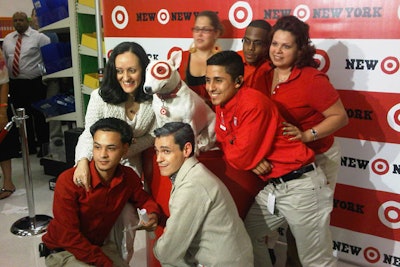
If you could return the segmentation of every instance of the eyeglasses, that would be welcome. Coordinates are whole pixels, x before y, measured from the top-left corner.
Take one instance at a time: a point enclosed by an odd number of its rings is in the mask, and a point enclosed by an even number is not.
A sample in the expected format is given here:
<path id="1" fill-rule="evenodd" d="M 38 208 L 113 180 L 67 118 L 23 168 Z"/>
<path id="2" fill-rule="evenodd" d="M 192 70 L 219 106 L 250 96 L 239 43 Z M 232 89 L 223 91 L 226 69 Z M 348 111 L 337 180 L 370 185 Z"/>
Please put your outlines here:
<path id="1" fill-rule="evenodd" d="M 242 43 L 246 45 L 251 46 L 252 44 L 256 47 L 261 47 L 266 44 L 264 43 L 266 42 L 264 42 L 260 40 L 254 40 L 254 41 L 249 39 L 245 37 L 245 38 L 242 39 Z"/>
<path id="2" fill-rule="evenodd" d="M 204 34 L 209 34 L 214 31 L 215 31 L 214 28 L 205 28 L 193 27 L 192 30 L 193 33 L 200 33 L 200 32 Z"/>

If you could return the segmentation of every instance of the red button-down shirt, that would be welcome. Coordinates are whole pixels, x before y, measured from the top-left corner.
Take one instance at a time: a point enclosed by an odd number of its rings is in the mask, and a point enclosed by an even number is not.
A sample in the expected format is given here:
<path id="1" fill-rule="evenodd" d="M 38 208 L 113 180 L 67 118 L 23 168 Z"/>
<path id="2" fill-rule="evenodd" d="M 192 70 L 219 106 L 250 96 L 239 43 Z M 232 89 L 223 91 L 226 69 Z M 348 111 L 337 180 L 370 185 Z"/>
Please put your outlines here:
<path id="1" fill-rule="evenodd" d="M 108 185 L 103 184 L 94 166 L 93 160 L 90 164 L 91 180 L 92 191 L 88 192 L 82 187 L 78 187 L 74 184 L 72 179 L 75 168 L 68 169 L 58 177 L 54 194 L 53 211 L 54 219 L 49 223 L 47 233 L 41 238 L 49 249 L 62 248 L 70 252 L 80 261 L 97 266 L 112 266 L 112 261 L 102 252 L 101 247 L 126 203 L 131 202 L 135 207 L 144 208 L 150 213 L 154 212 L 159 213 L 158 205 L 154 202 L 150 195 L 145 192 L 142 188 L 142 184 L 138 176 L 131 168 L 120 165 L 117 169 L 116 173 Z"/>

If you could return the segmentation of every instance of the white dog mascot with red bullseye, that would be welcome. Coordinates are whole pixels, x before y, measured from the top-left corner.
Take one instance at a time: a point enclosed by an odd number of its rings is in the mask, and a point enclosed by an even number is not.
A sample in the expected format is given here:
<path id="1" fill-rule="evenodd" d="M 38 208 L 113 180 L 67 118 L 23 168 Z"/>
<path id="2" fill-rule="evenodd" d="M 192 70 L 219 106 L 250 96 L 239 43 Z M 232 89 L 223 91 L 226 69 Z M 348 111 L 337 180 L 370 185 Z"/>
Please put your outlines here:
<path id="1" fill-rule="evenodd" d="M 146 76 L 144 86 L 144 93 L 153 95 L 153 99 L 152 106 L 156 116 L 158 127 L 162 126 L 168 122 L 178 121 L 190 124 L 196 136 L 196 146 L 195 150 L 197 154 L 201 151 L 206 151 L 214 147 L 215 141 L 215 133 L 214 129 L 215 123 L 215 114 L 202 98 L 189 88 L 186 83 L 182 81 L 178 71 L 182 58 L 182 51 L 173 51 L 169 60 L 154 60 L 150 62 L 146 69 Z"/>

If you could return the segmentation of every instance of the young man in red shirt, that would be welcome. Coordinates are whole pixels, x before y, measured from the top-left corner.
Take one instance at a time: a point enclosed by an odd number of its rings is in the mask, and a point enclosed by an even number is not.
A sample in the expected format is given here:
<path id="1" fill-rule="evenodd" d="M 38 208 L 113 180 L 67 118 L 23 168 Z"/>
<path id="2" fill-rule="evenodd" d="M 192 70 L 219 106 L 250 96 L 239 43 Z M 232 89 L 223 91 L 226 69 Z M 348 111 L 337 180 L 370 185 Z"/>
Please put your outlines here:
<path id="1" fill-rule="evenodd" d="M 159 208 L 150 195 L 145 192 L 140 179 L 134 171 L 130 168 L 119 164 L 120 160 L 127 152 L 133 137 L 131 128 L 126 122 L 116 118 L 106 118 L 98 120 L 90 129 L 93 139 L 93 159 L 90 163 L 91 181 L 91 189 L 88 193 L 84 187 L 79 187 L 75 185 L 72 178 L 75 168 L 68 169 L 58 177 L 54 195 L 53 210 L 54 218 L 48 226 L 47 232 L 42 238 L 44 245 L 41 252 L 42 256 L 46 256 L 46 266 L 62 266 L 67 263 L 71 266 L 79 266 L 83 263 L 96 266 L 130 266 L 123 259 L 112 241 L 106 240 L 114 224 L 125 205 L 129 202 L 137 208 L 143 208 L 147 210 L 149 219 L 141 228 L 151 232 L 157 227 Z"/>
<path id="2" fill-rule="evenodd" d="M 266 20 L 254 20 L 246 27 L 245 35 L 242 40 L 243 46 L 241 51 L 237 53 L 242 57 L 244 65 L 244 85 L 258 90 L 267 95 L 268 95 L 267 88 L 266 73 L 271 70 L 270 62 L 267 59 L 269 45 L 268 44 L 268 35 L 271 30 L 271 26 Z"/>
<path id="3" fill-rule="evenodd" d="M 333 191 L 327 184 L 325 175 L 318 166 L 314 164 L 314 152 L 300 141 L 291 141 L 283 133 L 282 128 L 284 120 L 280 115 L 277 108 L 267 96 L 256 90 L 243 86 L 243 80 L 244 68 L 242 59 L 235 51 L 223 51 L 207 59 L 206 78 L 206 87 L 212 102 L 216 107 L 216 135 L 227 161 L 237 169 L 253 171 L 265 182 L 265 187 L 259 192 L 245 220 L 245 224 L 253 244 L 254 260 L 254 266 L 260 267 L 272 265 L 265 246 L 265 236 L 275 230 L 286 221 L 289 225 L 297 241 L 300 260 L 303 266 L 336 266 L 336 261 L 333 256 L 331 235 L 329 228 Z"/>

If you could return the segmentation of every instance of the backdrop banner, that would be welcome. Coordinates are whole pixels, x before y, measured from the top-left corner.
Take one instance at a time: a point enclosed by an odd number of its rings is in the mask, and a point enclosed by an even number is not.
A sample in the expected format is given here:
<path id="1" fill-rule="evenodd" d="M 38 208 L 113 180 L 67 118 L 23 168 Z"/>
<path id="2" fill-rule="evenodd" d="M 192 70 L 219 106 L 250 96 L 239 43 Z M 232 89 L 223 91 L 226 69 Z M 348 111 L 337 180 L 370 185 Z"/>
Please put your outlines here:
<path id="1" fill-rule="evenodd" d="M 196 15 L 203 10 L 212 10 L 217 12 L 225 28 L 225 34 L 217 41 L 223 50 L 242 50 L 241 40 L 244 34 L 246 26 L 254 19 L 264 19 L 273 25 L 280 16 L 293 14 L 310 25 L 311 38 L 317 49 L 316 59 L 320 61 L 320 70 L 327 73 L 332 83 L 339 92 L 349 117 L 349 124 L 335 134 L 342 148 L 342 158 L 337 187 L 335 193 L 331 224 L 334 252 L 340 260 L 349 262 L 359 266 L 400 266 L 400 85 L 400 0 L 384 1 L 385 0 L 353 1 L 333 0 L 329 1 L 307 0 L 282 1 L 278 0 L 223 1 L 203 0 L 200 6 L 196 1 L 160 0 L 149 1 L 141 0 L 116 0 L 103 2 L 103 12 L 105 47 L 108 57 L 114 46 L 123 41 L 134 41 L 140 43 L 145 49 L 150 59 L 166 59 L 171 49 L 188 50 L 192 42 L 192 35 L 191 31 Z"/>

